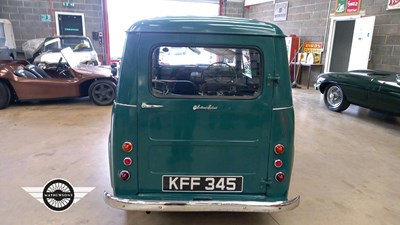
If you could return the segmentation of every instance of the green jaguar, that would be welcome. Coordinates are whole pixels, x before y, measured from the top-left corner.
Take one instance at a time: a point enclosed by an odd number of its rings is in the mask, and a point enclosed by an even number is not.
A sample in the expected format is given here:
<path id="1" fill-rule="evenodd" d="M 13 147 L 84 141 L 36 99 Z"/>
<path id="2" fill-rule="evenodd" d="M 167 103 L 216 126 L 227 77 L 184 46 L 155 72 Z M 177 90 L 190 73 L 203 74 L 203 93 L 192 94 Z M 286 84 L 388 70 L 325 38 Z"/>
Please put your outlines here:
<path id="1" fill-rule="evenodd" d="M 400 116 L 400 74 L 398 73 L 372 70 L 353 70 L 355 71 L 343 72 L 335 72 L 325 73 L 318 76 L 315 86 L 324 96 L 324 100 L 326 107 L 330 110 L 338 112 L 346 110 L 350 104 L 354 104 L 377 111 L 390 114 L 397 116 Z"/>

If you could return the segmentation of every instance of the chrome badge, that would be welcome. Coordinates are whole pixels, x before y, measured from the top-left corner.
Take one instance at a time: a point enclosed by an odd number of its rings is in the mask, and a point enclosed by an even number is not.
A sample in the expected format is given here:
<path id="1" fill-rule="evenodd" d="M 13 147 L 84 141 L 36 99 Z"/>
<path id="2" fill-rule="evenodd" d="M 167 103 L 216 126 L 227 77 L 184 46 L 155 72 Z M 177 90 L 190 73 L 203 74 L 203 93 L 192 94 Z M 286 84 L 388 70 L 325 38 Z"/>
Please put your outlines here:
<path id="1" fill-rule="evenodd" d="M 198 105 L 194 105 L 193 108 L 194 111 L 199 110 L 216 110 L 219 108 L 216 106 L 210 105 L 206 106 Z"/>

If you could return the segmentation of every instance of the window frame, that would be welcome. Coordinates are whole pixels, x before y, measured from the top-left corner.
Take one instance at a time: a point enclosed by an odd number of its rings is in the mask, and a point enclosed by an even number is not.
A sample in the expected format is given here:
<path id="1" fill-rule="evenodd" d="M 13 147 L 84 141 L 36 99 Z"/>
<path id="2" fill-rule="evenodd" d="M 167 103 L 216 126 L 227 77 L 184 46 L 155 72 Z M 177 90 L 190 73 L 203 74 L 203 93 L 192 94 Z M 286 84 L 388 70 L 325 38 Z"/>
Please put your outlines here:
<path id="1" fill-rule="evenodd" d="M 242 45 L 210 44 L 197 44 L 199 45 L 180 43 L 179 44 L 173 43 L 158 43 L 151 47 L 149 57 L 148 59 L 149 65 L 147 78 L 148 82 L 148 90 L 152 96 L 156 98 L 167 99 L 217 99 L 224 100 L 228 99 L 243 100 L 252 100 L 261 97 L 264 90 L 264 73 L 265 63 L 264 56 L 263 52 L 260 47 L 252 45 Z M 164 95 L 158 94 L 153 92 L 153 56 L 156 49 L 161 47 L 168 47 L 205 48 L 214 48 L 237 49 L 241 49 L 254 50 L 258 53 L 260 58 L 259 62 L 260 64 L 259 73 L 258 94 L 250 96 L 249 95 L 243 96 L 227 96 L 207 95 L 203 96 L 199 95 L 184 95 L 186 94 L 178 95 Z"/>
<path id="2" fill-rule="evenodd" d="M 4 23 L 0 23 L 0 39 L 4 40 L 4 45 L 0 45 L 0 47 L 5 47 L 6 45 L 6 41 L 7 37 L 6 39 L 5 28 Z"/>

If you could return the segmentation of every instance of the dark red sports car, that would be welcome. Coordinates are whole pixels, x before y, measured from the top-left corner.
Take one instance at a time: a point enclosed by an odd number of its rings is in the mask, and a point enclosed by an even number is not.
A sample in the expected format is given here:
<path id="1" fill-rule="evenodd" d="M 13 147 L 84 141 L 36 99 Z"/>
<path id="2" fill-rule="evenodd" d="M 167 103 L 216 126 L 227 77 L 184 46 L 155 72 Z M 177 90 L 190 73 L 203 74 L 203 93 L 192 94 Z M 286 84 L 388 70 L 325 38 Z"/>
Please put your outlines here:
<path id="1" fill-rule="evenodd" d="M 75 63 L 73 59 L 69 55 L 70 49 L 63 51 L 63 55 L 69 64 L 62 64 L 61 61 L 55 70 L 44 70 L 25 61 L 14 61 L 10 60 L 0 61 L 0 109 L 4 109 L 12 102 L 36 100 L 42 100 L 81 97 L 89 96 L 92 101 L 97 105 L 109 105 L 113 103 L 116 93 L 117 78 L 112 75 L 110 68 Z"/>

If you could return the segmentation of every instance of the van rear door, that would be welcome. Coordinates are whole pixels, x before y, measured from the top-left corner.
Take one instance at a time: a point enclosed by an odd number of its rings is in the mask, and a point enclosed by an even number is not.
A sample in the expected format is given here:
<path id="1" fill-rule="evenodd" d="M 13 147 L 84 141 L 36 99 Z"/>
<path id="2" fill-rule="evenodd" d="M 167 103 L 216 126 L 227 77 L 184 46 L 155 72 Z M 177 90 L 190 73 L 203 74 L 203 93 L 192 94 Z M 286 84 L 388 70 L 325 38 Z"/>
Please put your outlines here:
<path id="1" fill-rule="evenodd" d="M 219 47 L 195 46 L 159 46 L 154 47 L 147 57 L 152 61 L 151 66 L 139 65 L 138 96 L 138 157 L 139 193 L 177 192 L 220 193 L 265 194 L 268 164 L 272 90 L 268 83 L 264 82 L 264 74 L 272 74 L 272 68 L 264 66 L 267 61 L 257 46 L 244 47 L 230 46 Z M 141 55 L 145 58 L 147 53 L 143 51 Z"/>

